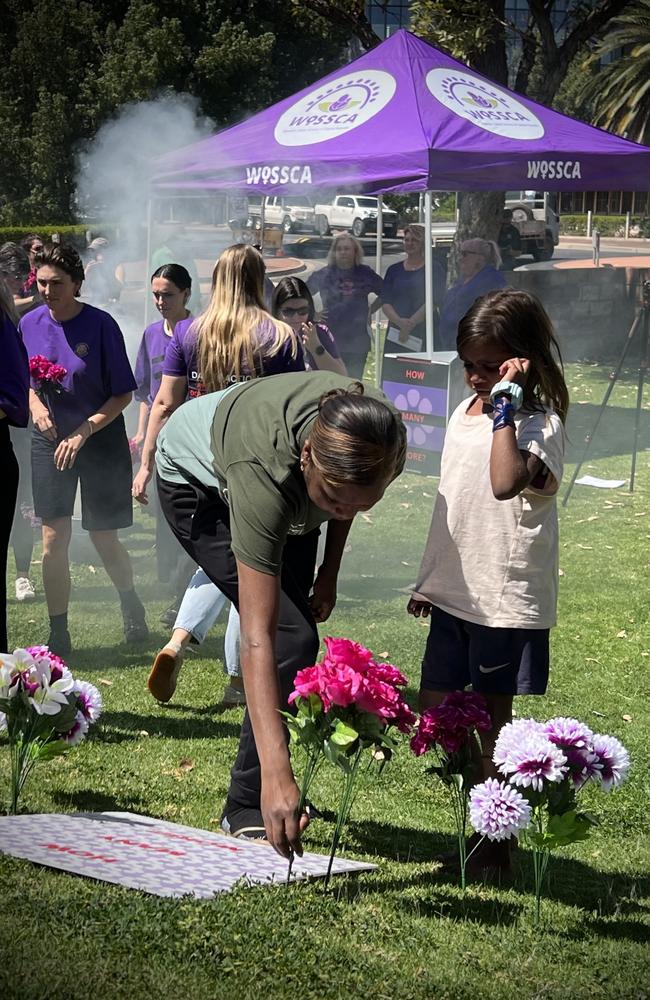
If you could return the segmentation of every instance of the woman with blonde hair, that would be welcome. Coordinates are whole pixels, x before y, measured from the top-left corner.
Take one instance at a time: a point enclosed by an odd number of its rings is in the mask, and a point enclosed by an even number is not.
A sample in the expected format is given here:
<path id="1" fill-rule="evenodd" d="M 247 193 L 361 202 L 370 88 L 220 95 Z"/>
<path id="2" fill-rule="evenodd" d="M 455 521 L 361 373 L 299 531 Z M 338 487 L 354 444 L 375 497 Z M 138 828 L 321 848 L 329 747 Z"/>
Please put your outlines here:
<path id="1" fill-rule="evenodd" d="M 497 243 L 479 238 L 463 241 L 460 248 L 459 259 L 459 280 L 447 292 L 441 309 L 439 332 L 435 345 L 437 350 L 455 351 L 459 323 L 479 297 L 489 292 L 498 290 L 507 286 L 507 281 L 499 269 L 501 265 L 501 257 Z"/>
<path id="2" fill-rule="evenodd" d="M 178 322 L 166 352 L 160 388 L 152 405 L 140 467 L 133 484 L 133 496 L 141 503 L 147 504 L 147 487 L 155 467 L 156 440 L 171 414 L 188 398 L 194 398 L 263 376 L 305 370 L 304 353 L 300 339 L 288 325 L 272 317 L 265 309 L 264 290 L 265 267 L 260 253 L 253 246 L 239 244 L 227 248 L 218 260 L 213 273 L 211 298 L 204 312 L 196 319 L 188 318 Z M 148 682 L 151 693 L 161 702 L 168 702 L 173 695 L 185 648 L 191 640 L 201 642 L 221 611 L 226 599 L 202 571 L 198 570 L 191 580 L 178 612 L 171 638 L 156 658 Z M 226 667 L 230 682 L 226 690 L 225 702 L 232 703 L 244 701 L 238 659 L 238 623 L 236 614 L 231 614 L 226 641 Z"/>
<path id="3" fill-rule="evenodd" d="M 371 344 L 368 328 L 369 317 L 368 298 L 373 292 L 377 297 L 370 308 L 372 312 L 379 308 L 383 282 L 381 277 L 368 266 L 363 264 L 363 251 L 360 243 L 347 233 L 341 233 L 332 242 L 326 266 L 312 274 L 307 284 L 312 295 L 320 293 L 323 308 L 319 316 L 329 327 L 338 345 L 342 359 L 349 374 L 356 378 L 362 378 Z"/>

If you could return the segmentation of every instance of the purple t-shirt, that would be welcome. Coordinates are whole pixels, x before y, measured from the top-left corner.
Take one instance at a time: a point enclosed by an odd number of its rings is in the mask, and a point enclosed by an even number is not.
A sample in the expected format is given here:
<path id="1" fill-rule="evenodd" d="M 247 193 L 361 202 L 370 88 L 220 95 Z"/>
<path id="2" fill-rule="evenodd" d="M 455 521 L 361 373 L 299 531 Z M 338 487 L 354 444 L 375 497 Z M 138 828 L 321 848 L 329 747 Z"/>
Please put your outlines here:
<path id="1" fill-rule="evenodd" d="M 88 304 L 83 304 L 80 312 L 72 319 L 60 323 L 52 318 L 46 305 L 27 313 L 21 320 L 19 327 L 29 356 L 42 355 L 52 362 L 63 366 L 67 371 L 60 393 L 48 391 L 45 399 L 60 437 L 64 437 L 100 408 L 110 397 L 134 391 L 136 384 L 128 359 L 121 330 L 113 318 L 106 312 Z M 32 382 L 32 386 L 36 391 L 39 386 Z"/>
<path id="2" fill-rule="evenodd" d="M 12 426 L 27 427 L 29 415 L 28 401 L 29 387 L 29 370 L 26 350 L 18 332 L 12 321 L 7 316 L 3 316 L 0 328 L 0 356 L 2 360 L 0 367 L 0 407 L 6 415 L 7 422 Z"/>
<path id="3" fill-rule="evenodd" d="M 172 338 L 168 344 L 162 373 L 169 376 L 187 378 L 189 399 L 204 395 L 207 391 L 202 381 L 198 367 L 195 328 L 192 328 L 192 320 L 188 319 L 178 322 Z M 302 345 L 298 342 L 296 356 L 292 358 L 292 352 L 295 341 L 287 340 L 274 355 L 267 354 L 275 340 L 275 328 L 270 319 L 260 321 L 253 333 L 254 351 L 259 367 L 254 374 L 246 371 L 243 363 L 242 368 L 244 373 L 239 380 L 243 381 L 258 377 L 305 370 L 305 359 Z M 227 384 L 236 380 L 233 374 Z"/>
<path id="4" fill-rule="evenodd" d="M 307 283 L 312 294 L 321 293 L 323 306 L 327 311 L 326 320 L 335 337 L 340 348 L 345 353 L 366 353 L 370 342 L 367 328 L 369 303 L 368 296 L 372 293 L 381 294 L 383 286 L 382 278 L 366 265 L 360 265 L 344 270 L 328 265 L 312 274 Z"/>
<path id="5" fill-rule="evenodd" d="M 134 395 L 136 400 L 151 405 L 158 391 L 162 375 L 166 351 L 172 338 L 164 332 L 164 319 L 147 327 L 144 332 L 138 352 L 135 367 L 135 377 L 137 388 Z"/>

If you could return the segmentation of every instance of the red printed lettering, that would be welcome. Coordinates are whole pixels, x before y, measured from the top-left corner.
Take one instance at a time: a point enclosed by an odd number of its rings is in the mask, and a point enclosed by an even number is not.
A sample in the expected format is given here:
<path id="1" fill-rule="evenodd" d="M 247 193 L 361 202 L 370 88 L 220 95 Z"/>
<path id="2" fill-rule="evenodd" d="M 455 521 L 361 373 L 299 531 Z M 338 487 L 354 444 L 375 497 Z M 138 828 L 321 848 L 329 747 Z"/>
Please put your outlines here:
<path id="1" fill-rule="evenodd" d="M 68 846 L 52 843 L 38 844 L 38 846 L 63 853 L 69 854 L 76 857 L 85 858 L 106 863 L 117 863 L 117 858 L 108 857 L 88 851 L 78 850 Z"/>
<path id="2" fill-rule="evenodd" d="M 406 370 L 405 375 L 406 378 L 416 380 L 420 380 L 420 381 L 424 379 L 425 371 L 410 370 Z"/>
<path id="3" fill-rule="evenodd" d="M 413 461 L 417 462 L 422 463 L 426 461 L 426 455 L 422 452 L 411 451 L 407 451 L 407 460 Z"/>

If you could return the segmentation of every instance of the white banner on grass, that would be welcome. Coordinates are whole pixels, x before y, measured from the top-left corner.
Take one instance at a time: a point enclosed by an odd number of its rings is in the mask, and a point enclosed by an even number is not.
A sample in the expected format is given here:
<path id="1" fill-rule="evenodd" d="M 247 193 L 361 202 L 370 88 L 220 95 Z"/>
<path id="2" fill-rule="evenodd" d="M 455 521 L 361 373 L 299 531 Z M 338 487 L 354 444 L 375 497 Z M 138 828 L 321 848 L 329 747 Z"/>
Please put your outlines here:
<path id="1" fill-rule="evenodd" d="M 233 887 L 238 882 L 254 885 L 286 882 L 288 863 L 267 844 L 240 840 L 215 832 L 192 828 L 131 813 L 108 812 L 75 814 L 43 814 L 0 817 L 0 852 L 58 869 L 163 896 L 176 897 L 190 894 L 200 898 L 210 898 Z M 291 880 L 325 876 L 328 857 L 306 853 L 294 861 Z M 375 865 L 336 858 L 332 869 L 335 874 L 375 870 Z"/>

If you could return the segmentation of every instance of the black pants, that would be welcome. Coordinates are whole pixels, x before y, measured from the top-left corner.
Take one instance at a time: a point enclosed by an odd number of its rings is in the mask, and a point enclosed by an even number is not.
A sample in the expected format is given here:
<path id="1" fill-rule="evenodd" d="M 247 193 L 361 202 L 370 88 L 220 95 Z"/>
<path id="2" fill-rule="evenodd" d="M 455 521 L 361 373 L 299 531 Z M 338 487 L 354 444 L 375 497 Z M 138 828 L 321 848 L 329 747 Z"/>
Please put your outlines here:
<path id="1" fill-rule="evenodd" d="M 10 436 L 14 451 L 19 467 L 19 483 L 11 534 L 11 543 L 13 547 L 17 573 L 18 577 L 29 576 L 34 540 L 34 528 L 32 527 L 31 516 L 25 517 L 21 510 L 21 503 L 33 509 L 31 482 L 31 432 L 25 428 L 10 428 Z"/>
<path id="2" fill-rule="evenodd" d="M 239 608 L 238 581 L 235 557 L 232 551 L 228 508 L 217 492 L 194 485 L 170 483 L 157 478 L 157 486 L 161 507 L 174 533 L 188 553 L 227 597 Z M 317 629 L 308 601 L 313 582 L 319 531 L 314 531 L 307 535 L 289 537 L 284 549 L 276 647 L 281 706 L 286 706 L 296 673 L 315 662 L 319 644 Z M 231 772 L 231 783 L 228 795 L 228 807 L 259 808 L 261 787 L 260 767 L 249 715 L 247 711 L 242 726 L 238 755 Z"/>
<path id="3" fill-rule="evenodd" d="M 18 464 L 14 453 L 9 434 L 9 428 L 6 419 L 1 419 L 0 424 L 0 468 L 2 468 L 2 488 L 0 492 L 0 646 L 0 652 L 8 652 L 6 609 L 6 587 L 7 555 L 17 496 L 19 476 Z"/>

